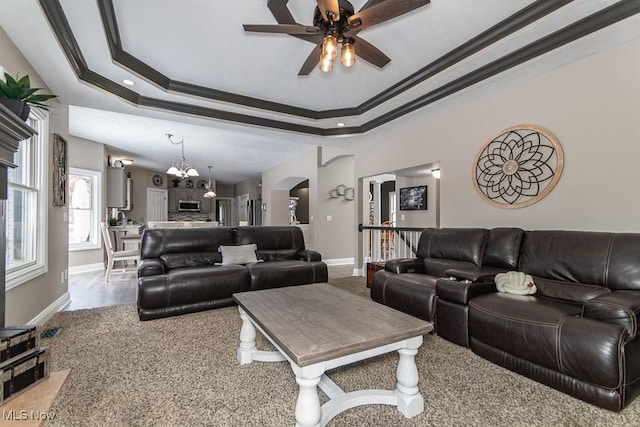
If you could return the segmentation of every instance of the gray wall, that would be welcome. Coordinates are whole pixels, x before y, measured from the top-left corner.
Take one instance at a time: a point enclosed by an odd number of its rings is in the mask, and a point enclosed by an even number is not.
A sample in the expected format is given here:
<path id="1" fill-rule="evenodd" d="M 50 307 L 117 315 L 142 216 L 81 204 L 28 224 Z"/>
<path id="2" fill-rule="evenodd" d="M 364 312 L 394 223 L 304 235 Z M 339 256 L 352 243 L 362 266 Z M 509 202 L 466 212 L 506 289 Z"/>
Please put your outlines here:
<path id="1" fill-rule="evenodd" d="M 431 176 L 425 177 L 408 177 L 396 176 L 396 189 L 398 205 L 397 206 L 397 226 L 402 227 L 436 227 L 436 179 Z M 416 186 L 422 186 L 427 185 L 427 210 L 412 211 L 408 210 L 401 211 L 399 206 L 400 188 Z"/>
<path id="2" fill-rule="evenodd" d="M 6 325 L 17 324 L 24 324 L 35 318 L 44 311 L 52 312 L 62 307 L 69 298 L 68 293 L 68 280 L 65 276 L 68 263 L 68 225 L 65 219 L 68 213 L 67 207 L 52 206 L 51 191 L 44 209 L 48 209 L 48 272 L 8 291 L 6 295 L 6 308 L 5 321 Z M 0 27 L 0 64 L 12 74 L 29 75 L 33 87 L 41 87 L 45 89 L 45 93 L 52 93 L 28 62 L 13 44 L 4 31 Z M 69 141 L 68 123 L 69 119 L 69 106 L 60 102 L 54 101 L 49 103 L 52 107 L 49 124 L 49 147 L 45 163 L 48 167 L 49 185 L 53 171 L 52 142 L 54 132 L 59 134 Z"/>
<path id="3" fill-rule="evenodd" d="M 640 98 L 640 38 L 612 48 L 529 79 L 501 87 L 501 78 L 467 90 L 461 94 L 403 118 L 368 135 L 367 142 L 356 151 L 356 177 L 365 177 L 421 164 L 440 161 L 441 176 L 441 227 L 471 227 L 515 226 L 530 229 L 565 229 L 639 232 L 640 202 L 635 190 L 640 184 L 637 172 L 637 163 L 640 156 L 640 128 L 638 124 L 638 107 Z M 545 127 L 555 134 L 564 148 L 565 158 L 564 172 L 555 189 L 543 200 L 526 208 L 504 209 L 491 206 L 479 197 L 472 184 L 471 173 L 476 154 L 486 141 L 501 130 L 516 124 L 535 124 Z M 505 74 L 524 73 L 534 64 L 527 64 Z M 561 59 L 563 52 L 559 51 L 549 60 Z M 393 141 L 393 155 L 389 155 L 389 141 Z"/>
<path id="4" fill-rule="evenodd" d="M 102 172 L 102 199 L 100 209 L 101 214 L 100 219 L 106 221 L 106 212 L 105 208 L 106 198 L 106 171 L 105 148 L 103 144 L 74 136 L 70 136 L 68 140 L 68 152 L 69 166 Z M 78 267 L 78 266 L 102 263 L 104 258 L 104 252 L 102 248 L 102 237 L 100 234 L 99 239 L 101 245 L 100 249 L 85 250 L 69 252 L 69 267 Z"/>

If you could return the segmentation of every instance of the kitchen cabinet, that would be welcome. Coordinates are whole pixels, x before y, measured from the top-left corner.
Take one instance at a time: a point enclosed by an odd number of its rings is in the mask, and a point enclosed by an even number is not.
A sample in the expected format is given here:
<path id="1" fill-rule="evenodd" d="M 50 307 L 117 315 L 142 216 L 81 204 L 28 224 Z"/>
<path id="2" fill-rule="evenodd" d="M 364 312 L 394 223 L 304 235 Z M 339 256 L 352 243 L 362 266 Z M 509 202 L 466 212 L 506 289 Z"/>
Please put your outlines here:
<path id="1" fill-rule="evenodd" d="M 193 201 L 200 200 L 199 194 L 199 190 L 191 188 L 178 188 L 177 190 L 178 200 L 188 200 Z"/>
<path id="2" fill-rule="evenodd" d="M 212 212 L 213 199 L 207 198 L 204 197 L 204 195 L 207 191 L 208 190 L 200 189 L 202 190 L 198 190 L 199 201 L 200 200 L 201 201 L 200 206 L 200 212 L 204 214 L 208 214 Z"/>
<path id="3" fill-rule="evenodd" d="M 168 188 L 168 212 L 173 213 L 178 212 L 178 203 L 180 200 L 195 201 L 200 201 L 200 213 L 207 214 L 211 213 L 213 209 L 213 199 L 205 198 L 204 195 L 208 190 L 202 189 L 172 188 Z"/>
<path id="4" fill-rule="evenodd" d="M 125 168 L 107 167 L 107 207 L 114 208 L 125 208 L 127 205 L 127 178 Z"/>
<path id="5" fill-rule="evenodd" d="M 178 200 L 177 188 L 172 188 L 168 189 L 168 212 L 174 212 L 172 213 L 178 212 Z"/>

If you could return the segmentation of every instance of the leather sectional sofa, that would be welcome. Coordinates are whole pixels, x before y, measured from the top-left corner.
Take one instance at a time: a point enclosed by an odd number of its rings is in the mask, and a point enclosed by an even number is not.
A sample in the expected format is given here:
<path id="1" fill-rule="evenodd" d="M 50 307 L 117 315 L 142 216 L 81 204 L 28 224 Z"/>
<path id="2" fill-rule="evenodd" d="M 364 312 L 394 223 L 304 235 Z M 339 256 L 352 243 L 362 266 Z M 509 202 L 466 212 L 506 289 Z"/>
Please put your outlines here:
<path id="1" fill-rule="evenodd" d="M 423 231 L 417 251 L 417 259 L 388 260 L 384 270 L 376 273 L 371 291 L 372 299 L 418 317 L 434 322 L 438 335 L 460 345 L 470 347 L 473 352 L 492 362 L 585 401 L 613 411 L 620 411 L 640 394 L 640 335 L 638 331 L 640 306 L 640 234 L 567 231 L 525 231 L 515 228 L 492 229 L 427 229 Z M 521 271 L 533 277 L 537 290 L 535 294 L 525 296 L 498 292 L 493 279 L 497 272 Z"/>
<path id="2" fill-rule="evenodd" d="M 141 260 L 138 269 L 137 305 L 140 320 L 148 320 L 234 305 L 232 294 L 238 292 L 323 282 L 328 281 L 328 271 L 318 252 L 306 249 L 300 227 L 284 226 L 249 226 L 243 227 L 181 228 L 159 228 L 147 229 L 142 233 Z M 244 245 L 255 244 L 257 248 L 255 254 L 260 262 L 247 264 L 222 265 L 223 259 L 218 247 Z"/>

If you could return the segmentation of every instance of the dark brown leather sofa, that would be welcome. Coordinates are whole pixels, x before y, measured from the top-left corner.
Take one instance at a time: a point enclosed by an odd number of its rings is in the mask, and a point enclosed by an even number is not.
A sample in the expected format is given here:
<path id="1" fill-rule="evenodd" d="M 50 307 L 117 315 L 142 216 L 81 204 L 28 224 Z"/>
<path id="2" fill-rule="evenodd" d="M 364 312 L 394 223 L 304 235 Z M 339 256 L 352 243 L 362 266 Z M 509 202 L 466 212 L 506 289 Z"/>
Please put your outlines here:
<path id="1" fill-rule="evenodd" d="M 318 252 L 306 249 L 301 228 L 289 226 L 250 226 L 244 227 L 180 228 L 160 228 L 146 229 L 142 235 L 141 260 L 138 270 L 137 302 L 139 319 L 148 320 L 234 305 L 232 294 L 238 292 L 324 282 L 328 280 L 327 267 Z M 222 257 L 218 251 L 219 245 L 232 246 L 245 244 L 257 244 L 256 256 L 262 262 L 243 265 L 220 265 Z"/>
<path id="2" fill-rule="evenodd" d="M 373 299 L 414 315 L 435 321 L 438 336 L 468 347 L 475 353 L 499 365 L 585 401 L 613 411 L 620 411 L 640 394 L 640 338 L 638 331 L 640 306 L 640 234 L 566 231 L 525 231 L 517 229 L 426 229 L 420 241 L 417 260 L 393 260 L 375 275 L 371 293 Z M 493 278 L 497 271 L 516 270 L 532 275 L 537 289 L 535 295 L 523 296 L 497 292 Z"/>

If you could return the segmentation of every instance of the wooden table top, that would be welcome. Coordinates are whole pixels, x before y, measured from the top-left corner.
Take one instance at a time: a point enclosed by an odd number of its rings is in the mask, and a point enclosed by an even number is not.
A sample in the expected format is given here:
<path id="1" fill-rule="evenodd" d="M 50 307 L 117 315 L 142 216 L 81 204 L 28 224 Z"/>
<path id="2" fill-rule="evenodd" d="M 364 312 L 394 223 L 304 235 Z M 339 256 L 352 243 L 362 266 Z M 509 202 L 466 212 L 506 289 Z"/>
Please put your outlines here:
<path id="1" fill-rule="evenodd" d="M 233 298 L 245 311 L 278 345 L 298 366 L 305 366 L 370 349 L 428 333 L 434 328 L 431 324 L 422 320 L 327 284 L 312 284 L 233 294 Z"/>

